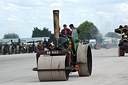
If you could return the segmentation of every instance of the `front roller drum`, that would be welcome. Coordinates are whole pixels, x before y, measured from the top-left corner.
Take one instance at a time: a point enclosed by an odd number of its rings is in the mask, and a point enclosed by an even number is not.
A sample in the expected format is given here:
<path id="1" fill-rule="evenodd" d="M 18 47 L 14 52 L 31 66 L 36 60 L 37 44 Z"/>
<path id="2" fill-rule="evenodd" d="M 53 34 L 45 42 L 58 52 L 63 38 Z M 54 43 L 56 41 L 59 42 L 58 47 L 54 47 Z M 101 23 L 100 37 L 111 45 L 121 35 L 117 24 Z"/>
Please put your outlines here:
<path id="1" fill-rule="evenodd" d="M 66 56 L 50 56 L 46 55 L 44 56 L 40 56 L 38 60 L 38 64 L 37 68 L 40 69 L 47 69 L 45 70 L 50 69 L 65 69 L 66 68 L 66 64 L 65 59 L 66 61 Z M 40 81 L 56 80 L 66 80 L 64 81 L 68 80 L 69 76 L 69 71 L 67 70 L 62 70 L 54 71 L 50 70 L 52 71 L 48 70 L 50 71 L 38 71 L 38 77 Z"/>
<path id="2" fill-rule="evenodd" d="M 19 54 L 20 52 L 20 46 L 17 46 L 16 49 L 16 53 Z"/>
<path id="3" fill-rule="evenodd" d="M 5 55 L 6 53 L 5 48 L 6 47 L 2 46 L 2 54 Z"/>
<path id="4" fill-rule="evenodd" d="M 79 65 L 78 72 L 79 76 L 90 76 L 92 72 L 92 55 L 90 46 L 86 45 L 79 45 L 77 51 L 77 62 L 83 62 L 81 64 L 77 64 Z"/>
<path id="5" fill-rule="evenodd" d="M 9 49 L 10 54 L 13 54 L 14 51 L 13 46 L 10 46 Z"/>

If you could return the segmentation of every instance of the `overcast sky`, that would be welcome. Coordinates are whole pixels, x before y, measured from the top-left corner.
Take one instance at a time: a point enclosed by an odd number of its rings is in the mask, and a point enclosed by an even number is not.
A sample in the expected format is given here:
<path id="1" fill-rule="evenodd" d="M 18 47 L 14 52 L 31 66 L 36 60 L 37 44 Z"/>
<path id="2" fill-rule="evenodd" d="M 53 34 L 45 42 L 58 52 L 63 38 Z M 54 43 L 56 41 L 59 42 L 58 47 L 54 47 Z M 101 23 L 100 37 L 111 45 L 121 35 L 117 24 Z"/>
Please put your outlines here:
<path id="1" fill-rule="evenodd" d="M 44 27 L 46 27 L 53 32 L 53 15 L 52 11 L 56 9 L 59 10 L 60 10 L 60 26 L 62 27 L 63 24 L 67 24 L 68 26 L 71 22 L 72 23 L 77 27 L 83 22 L 87 20 L 94 23 L 100 31 L 103 35 L 104 34 L 110 31 L 114 31 L 114 29 L 118 27 L 120 24 L 125 25 L 127 25 L 128 23 L 128 0 L 0 0 L 0 38 L 3 38 L 4 34 L 7 33 L 15 33 L 19 34 L 20 38 L 30 38 L 32 34 L 33 27 L 38 27 L 42 29 Z"/>

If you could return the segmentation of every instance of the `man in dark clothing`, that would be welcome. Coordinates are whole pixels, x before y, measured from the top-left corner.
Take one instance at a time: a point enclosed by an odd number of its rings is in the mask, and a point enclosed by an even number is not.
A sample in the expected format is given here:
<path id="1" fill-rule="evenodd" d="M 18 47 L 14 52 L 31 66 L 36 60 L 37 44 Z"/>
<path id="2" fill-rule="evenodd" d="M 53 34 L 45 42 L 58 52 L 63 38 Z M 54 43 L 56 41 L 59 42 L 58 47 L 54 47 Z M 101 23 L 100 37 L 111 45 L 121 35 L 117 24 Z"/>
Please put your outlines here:
<path id="1" fill-rule="evenodd" d="M 5 48 L 9 48 L 9 46 L 6 42 L 4 46 Z"/>
<path id="2" fill-rule="evenodd" d="M 71 35 L 71 31 L 68 27 L 67 29 L 67 25 L 65 24 L 63 25 L 64 29 L 61 30 L 61 34 L 68 36 L 70 36 Z"/>
<path id="3" fill-rule="evenodd" d="M 47 49 L 48 45 L 48 43 L 46 39 L 47 38 L 44 38 L 43 45 L 43 50 Z"/>

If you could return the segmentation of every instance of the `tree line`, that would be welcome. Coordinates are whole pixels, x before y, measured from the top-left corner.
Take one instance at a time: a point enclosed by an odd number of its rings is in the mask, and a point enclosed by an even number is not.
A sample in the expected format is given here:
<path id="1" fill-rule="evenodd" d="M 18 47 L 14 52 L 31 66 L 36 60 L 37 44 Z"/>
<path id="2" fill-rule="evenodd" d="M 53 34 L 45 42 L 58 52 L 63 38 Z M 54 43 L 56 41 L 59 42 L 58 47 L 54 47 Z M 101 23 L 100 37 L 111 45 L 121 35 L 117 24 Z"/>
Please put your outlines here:
<path id="1" fill-rule="evenodd" d="M 51 36 L 52 32 L 51 34 L 51 30 L 50 32 L 49 29 L 45 27 L 42 29 L 37 28 L 39 27 L 34 27 L 34 29 L 32 33 L 32 37 L 47 37 Z"/>
<path id="2" fill-rule="evenodd" d="M 102 42 L 103 38 L 102 40 L 102 35 L 98 29 L 92 22 L 86 21 L 82 23 L 78 26 L 79 31 L 80 29 L 79 39 L 83 40 L 96 39 L 98 43 Z M 30 37 L 48 37 L 52 35 L 51 31 L 48 29 L 50 28 L 44 27 L 41 29 L 37 27 L 34 27 L 32 31 L 32 36 Z M 15 33 L 7 33 L 9 34 L 5 34 L 3 38 L 3 39 L 18 38 L 19 38 L 19 35 Z M 107 32 L 109 33 L 105 34 L 105 38 L 106 37 L 121 38 L 119 37 L 121 36 L 113 32 Z"/>

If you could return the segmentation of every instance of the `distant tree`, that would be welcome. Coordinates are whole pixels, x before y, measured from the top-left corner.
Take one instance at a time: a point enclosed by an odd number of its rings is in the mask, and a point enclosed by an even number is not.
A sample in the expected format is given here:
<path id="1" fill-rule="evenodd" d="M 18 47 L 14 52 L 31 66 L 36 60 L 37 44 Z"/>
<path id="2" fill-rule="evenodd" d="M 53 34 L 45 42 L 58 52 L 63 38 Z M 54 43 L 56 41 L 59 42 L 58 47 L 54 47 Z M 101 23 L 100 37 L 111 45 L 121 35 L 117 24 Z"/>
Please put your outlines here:
<path id="1" fill-rule="evenodd" d="M 107 32 L 109 33 L 105 34 L 105 37 L 109 37 L 116 38 L 120 38 L 120 35 L 116 34 L 118 33 L 111 32 Z"/>
<path id="2" fill-rule="evenodd" d="M 3 40 L 4 39 L 8 39 L 15 38 L 19 38 L 19 35 L 14 33 L 7 33 L 9 34 L 4 34 Z"/>
<path id="3" fill-rule="evenodd" d="M 82 40 L 88 39 L 86 40 L 92 39 L 96 39 L 98 43 L 99 41 L 99 43 L 102 42 L 102 36 L 96 26 L 91 22 L 86 21 L 84 22 L 83 23 L 79 25 L 78 29 L 80 30 L 79 38 Z"/>
<path id="4" fill-rule="evenodd" d="M 34 28 L 33 32 L 32 37 L 41 37 L 42 36 L 41 33 L 41 29 L 38 29 L 38 27 L 34 27 Z"/>
<path id="5" fill-rule="evenodd" d="M 42 30 L 37 27 L 34 27 L 33 34 L 32 32 L 32 37 L 47 37 L 51 36 L 51 31 L 49 31 L 49 29 L 45 27 L 42 29 Z"/>
<path id="6" fill-rule="evenodd" d="M 51 30 L 50 32 L 49 29 L 45 27 L 44 27 L 42 31 L 42 37 L 47 37 L 51 36 L 52 32 L 51 34 Z"/>

